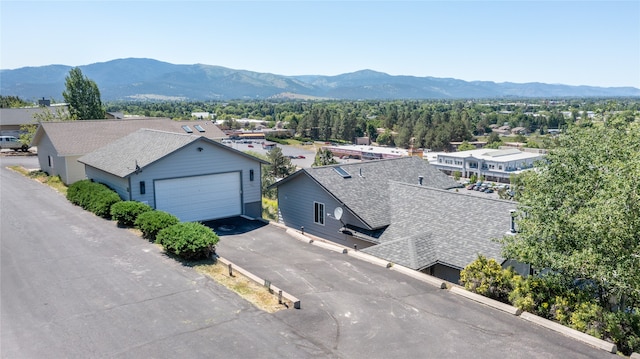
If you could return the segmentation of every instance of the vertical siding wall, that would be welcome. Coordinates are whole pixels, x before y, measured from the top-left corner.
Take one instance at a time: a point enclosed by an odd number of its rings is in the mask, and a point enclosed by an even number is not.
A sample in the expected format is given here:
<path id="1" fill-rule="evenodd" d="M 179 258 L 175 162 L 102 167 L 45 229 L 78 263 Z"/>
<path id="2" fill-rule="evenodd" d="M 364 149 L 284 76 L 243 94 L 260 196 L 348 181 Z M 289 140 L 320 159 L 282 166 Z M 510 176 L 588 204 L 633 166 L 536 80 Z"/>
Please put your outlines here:
<path id="1" fill-rule="evenodd" d="M 87 165 L 85 170 L 87 177 L 95 181 L 96 182 L 104 184 L 118 193 L 122 200 L 128 200 L 130 199 L 128 183 L 127 179 L 118 177 L 109 173 L 107 173 L 99 169 Z"/>
<path id="2" fill-rule="evenodd" d="M 48 136 L 43 136 L 38 147 L 38 159 L 41 170 L 47 173 L 51 176 L 59 176 L 64 183 L 68 185 L 74 182 L 67 177 L 66 165 L 64 157 L 59 157 Z M 49 166 L 49 155 L 52 159 L 52 166 Z"/>
<path id="3" fill-rule="evenodd" d="M 198 141 L 146 167 L 138 174 L 132 174 L 126 179 L 121 179 L 117 177 L 96 169 L 88 170 L 87 175 L 97 181 L 106 183 L 119 193 L 122 198 L 129 198 L 129 192 L 133 200 L 144 202 L 155 208 L 154 180 L 166 179 L 202 175 L 240 171 L 242 179 L 242 197 L 243 207 L 249 203 L 255 212 L 255 202 L 261 203 L 261 180 L 260 163 L 212 144 Z M 145 181 L 145 194 L 140 193 L 140 181 Z M 254 169 L 254 181 L 250 180 L 250 169 Z M 132 169 L 135 165 L 135 155 L 130 158 Z M 252 216 L 260 217 L 259 211 Z M 198 152 L 198 147 L 204 148 Z"/>
<path id="4" fill-rule="evenodd" d="M 288 182 L 278 187 L 278 206 L 281 219 L 286 226 L 299 230 L 303 225 L 305 232 L 337 243 L 346 246 L 351 247 L 357 243 L 359 248 L 364 248 L 371 245 L 366 242 L 359 241 L 338 231 L 342 227 L 342 223 L 333 216 L 334 209 L 341 205 L 337 201 L 326 192 L 323 188 L 319 186 L 306 175 L 302 174 Z M 324 225 L 314 223 L 314 202 L 323 203 L 325 208 Z M 351 224 L 360 223 L 345 209 L 342 221 Z"/>

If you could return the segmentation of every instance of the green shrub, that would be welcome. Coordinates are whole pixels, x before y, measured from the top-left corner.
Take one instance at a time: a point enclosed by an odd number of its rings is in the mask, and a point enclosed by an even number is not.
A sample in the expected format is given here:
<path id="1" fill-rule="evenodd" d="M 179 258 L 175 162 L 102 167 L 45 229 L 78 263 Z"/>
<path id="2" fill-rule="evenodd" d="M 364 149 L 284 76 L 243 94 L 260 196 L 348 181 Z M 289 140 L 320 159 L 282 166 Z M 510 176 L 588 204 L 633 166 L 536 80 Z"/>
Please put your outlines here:
<path id="1" fill-rule="evenodd" d="M 178 223 L 179 223 L 179 219 L 173 215 L 163 211 L 154 210 L 142 213 L 135 219 L 134 226 L 141 230 L 143 237 L 151 241 L 155 242 L 157 234 L 162 230 Z"/>
<path id="2" fill-rule="evenodd" d="M 631 355 L 632 352 L 640 352 L 640 312 L 638 312 L 636 307 L 636 310 L 630 312 L 624 311 L 604 313 L 605 330 L 606 336 L 616 344 L 619 351 L 626 355 Z"/>
<path id="3" fill-rule="evenodd" d="M 488 259 L 480 254 L 477 259 L 462 270 L 460 274 L 460 284 L 464 286 L 467 290 L 507 303 L 509 294 L 511 290 L 511 280 L 515 275 L 512 269 L 504 269 L 493 259 Z"/>
<path id="4" fill-rule="evenodd" d="M 82 180 L 74 183 L 69 186 L 67 190 L 67 199 L 73 204 L 85 208 L 88 206 L 88 202 L 90 190 L 92 183 L 90 180 Z"/>
<path id="5" fill-rule="evenodd" d="M 67 189 L 67 199 L 72 203 L 92 212 L 97 215 L 104 218 L 110 219 L 111 215 L 110 209 L 113 204 L 121 201 L 121 199 L 117 193 L 103 184 L 92 182 L 89 180 L 83 180 L 74 183 Z"/>
<path id="6" fill-rule="evenodd" d="M 112 205 L 110 211 L 111 217 L 118 222 L 119 225 L 124 226 L 130 227 L 134 226 L 135 221 L 139 215 L 145 212 L 151 211 L 154 209 L 147 204 L 136 201 L 122 201 Z"/>
<path id="7" fill-rule="evenodd" d="M 575 329 L 601 339 L 604 331 L 604 322 L 602 312 L 602 308 L 597 304 L 589 302 L 585 302 L 577 305 L 570 317 L 570 326 Z"/>
<path id="8" fill-rule="evenodd" d="M 213 230 L 200 223 L 194 222 L 183 222 L 171 226 L 160 231 L 157 236 L 156 242 L 162 245 L 166 251 L 188 260 L 208 258 L 211 254 L 215 252 L 215 246 L 218 242 L 219 238 Z"/>

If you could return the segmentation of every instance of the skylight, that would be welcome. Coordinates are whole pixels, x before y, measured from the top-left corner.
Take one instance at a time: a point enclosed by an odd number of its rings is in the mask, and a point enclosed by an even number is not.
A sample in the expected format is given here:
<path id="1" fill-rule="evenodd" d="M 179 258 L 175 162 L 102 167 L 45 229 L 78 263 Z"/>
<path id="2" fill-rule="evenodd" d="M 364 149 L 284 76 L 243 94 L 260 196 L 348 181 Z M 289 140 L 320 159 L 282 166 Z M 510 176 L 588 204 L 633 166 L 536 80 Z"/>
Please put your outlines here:
<path id="1" fill-rule="evenodd" d="M 334 167 L 334 171 L 335 171 L 344 178 L 351 178 L 351 175 L 345 170 L 343 168 L 338 166 L 339 167 Z"/>
<path id="2" fill-rule="evenodd" d="M 193 131 L 189 126 L 185 125 L 181 126 L 183 130 L 187 133 L 193 133 Z"/>
<path id="3" fill-rule="evenodd" d="M 202 126 L 198 125 L 195 125 L 194 127 L 197 131 L 201 132 L 205 132 L 205 130 Z"/>

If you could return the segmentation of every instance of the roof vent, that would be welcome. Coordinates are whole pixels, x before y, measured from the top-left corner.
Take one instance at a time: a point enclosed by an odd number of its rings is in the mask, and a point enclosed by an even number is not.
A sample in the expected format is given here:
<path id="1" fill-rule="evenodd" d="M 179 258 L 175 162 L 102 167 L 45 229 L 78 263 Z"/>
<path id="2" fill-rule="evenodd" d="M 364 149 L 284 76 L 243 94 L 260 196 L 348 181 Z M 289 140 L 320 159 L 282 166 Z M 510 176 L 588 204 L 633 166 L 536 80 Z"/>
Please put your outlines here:
<path id="1" fill-rule="evenodd" d="M 334 167 L 334 171 L 336 172 L 344 178 L 351 178 L 351 176 L 347 171 L 342 168 L 338 166 L 339 167 Z"/>

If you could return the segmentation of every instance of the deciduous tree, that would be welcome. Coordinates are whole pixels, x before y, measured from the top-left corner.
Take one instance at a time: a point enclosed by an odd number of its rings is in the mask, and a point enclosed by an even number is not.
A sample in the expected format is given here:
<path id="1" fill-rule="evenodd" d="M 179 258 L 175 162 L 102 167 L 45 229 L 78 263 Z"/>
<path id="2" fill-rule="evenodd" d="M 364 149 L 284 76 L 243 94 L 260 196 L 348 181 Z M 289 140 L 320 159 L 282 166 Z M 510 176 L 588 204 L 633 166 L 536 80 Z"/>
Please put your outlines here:
<path id="1" fill-rule="evenodd" d="M 505 256 L 532 264 L 536 269 L 553 271 L 574 280 L 580 280 L 595 286 L 602 305 L 616 303 L 622 307 L 640 305 L 640 125 L 622 120 L 599 126 L 584 127 L 574 126 L 558 138 L 558 146 L 551 150 L 537 170 L 527 172 L 518 178 L 523 187 L 518 195 L 519 216 L 517 222 L 518 234 L 503 238 Z"/>
<path id="2" fill-rule="evenodd" d="M 81 120 L 98 119 L 103 119 L 105 115 L 100 96 L 100 92 L 96 83 L 82 74 L 79 67 L 71 69 L 65 80 L 66 89 L 63 93 L 63 97 L 69 105 L 69 110 L 73 119 Z"/>

